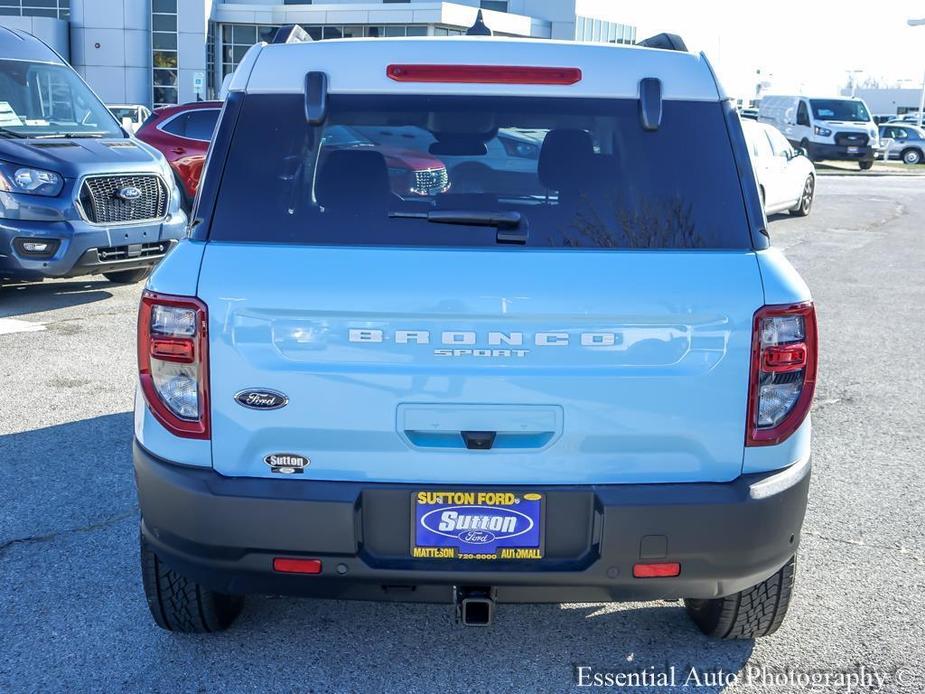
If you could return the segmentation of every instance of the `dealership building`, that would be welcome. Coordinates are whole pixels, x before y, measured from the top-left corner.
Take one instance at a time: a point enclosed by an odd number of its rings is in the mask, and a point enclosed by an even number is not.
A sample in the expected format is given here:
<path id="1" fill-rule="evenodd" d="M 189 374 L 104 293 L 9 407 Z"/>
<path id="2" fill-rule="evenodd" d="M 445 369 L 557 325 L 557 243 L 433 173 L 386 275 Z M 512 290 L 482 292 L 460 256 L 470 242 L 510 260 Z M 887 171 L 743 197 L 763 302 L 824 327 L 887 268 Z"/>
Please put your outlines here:
<path id="1" fill-rule="evenodd" d="M 620 4 L 611 0 L 456 0 L 452 2 L 421 2 L 414 0 L 386 0 L 359 2 L 352 0 L 185 0 L 0 0 L 0 25 L 24 30 L 41 38 L 72 63 L 106 103 L 133 103 L 158 106 L 212 98 L 252 44 L 271 39 L 278 26 L 300 23 L 315 40 L 346 37 L 448 36 L 462 34 L 474 21 L 478 9 L 482 8 L 486 24 L 498 35 L 632 44 L 636 39 L 636 28 L 620 20 Z"/>

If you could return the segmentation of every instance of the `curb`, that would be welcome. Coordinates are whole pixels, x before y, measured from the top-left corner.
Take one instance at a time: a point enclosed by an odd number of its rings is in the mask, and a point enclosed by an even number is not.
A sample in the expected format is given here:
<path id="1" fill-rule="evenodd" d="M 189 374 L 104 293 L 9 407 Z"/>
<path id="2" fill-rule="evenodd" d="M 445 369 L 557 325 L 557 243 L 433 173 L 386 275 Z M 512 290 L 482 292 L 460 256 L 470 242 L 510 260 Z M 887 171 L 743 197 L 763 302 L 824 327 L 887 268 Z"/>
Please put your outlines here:
<path id="1" fill-rule="evenodd" d="M 885 171 L 851 171 L 845 170 L 841 171 L 835 170 L 816 169 L 816 175 L 821 176 L 848 177 L 903 177 L 910 178 L 925 177 L 925 171 L 921 172 Z"/>

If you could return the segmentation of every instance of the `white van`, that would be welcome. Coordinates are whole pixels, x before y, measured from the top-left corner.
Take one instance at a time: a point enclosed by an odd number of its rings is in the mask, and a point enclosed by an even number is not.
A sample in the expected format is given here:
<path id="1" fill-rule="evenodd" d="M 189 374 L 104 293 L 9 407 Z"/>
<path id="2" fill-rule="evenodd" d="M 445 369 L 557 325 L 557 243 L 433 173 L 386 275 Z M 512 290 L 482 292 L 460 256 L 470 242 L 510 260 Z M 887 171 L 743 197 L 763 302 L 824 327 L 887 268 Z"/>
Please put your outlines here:
<path id="1" fill-rule="evenodd" d="M 871 169 L 879 147 L 878 129 L 862 99 L 854 98 L 768 95 L 761 99 L 758 120 L 772 125 L 782 132 L 793 145 L 805 149 L 811 160 L 853 160 L 858 162 L 861 169 Z"/>

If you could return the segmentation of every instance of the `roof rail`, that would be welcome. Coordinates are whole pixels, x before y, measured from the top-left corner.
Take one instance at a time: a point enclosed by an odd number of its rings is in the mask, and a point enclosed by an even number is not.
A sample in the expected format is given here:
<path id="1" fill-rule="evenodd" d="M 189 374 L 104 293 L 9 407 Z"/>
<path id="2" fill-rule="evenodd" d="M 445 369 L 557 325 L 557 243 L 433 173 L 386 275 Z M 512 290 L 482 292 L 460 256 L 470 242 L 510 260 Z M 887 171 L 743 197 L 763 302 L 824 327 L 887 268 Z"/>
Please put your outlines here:
<path id="1" fill-rule="evenodd" d="M 310 35 L 298 24 L 281 26 L 276 32 L 270 44 L 279 44 L 298 43 L 312 41 Z"/>
<path id="2" fill-rule="evenodd" d="M 642 40 L 638 41 L 636 45 L 644 47 L 667 50 L 686 52 L 688 51 L 686 44 L 679 35 L 670 33 L 660 33 Z"/>

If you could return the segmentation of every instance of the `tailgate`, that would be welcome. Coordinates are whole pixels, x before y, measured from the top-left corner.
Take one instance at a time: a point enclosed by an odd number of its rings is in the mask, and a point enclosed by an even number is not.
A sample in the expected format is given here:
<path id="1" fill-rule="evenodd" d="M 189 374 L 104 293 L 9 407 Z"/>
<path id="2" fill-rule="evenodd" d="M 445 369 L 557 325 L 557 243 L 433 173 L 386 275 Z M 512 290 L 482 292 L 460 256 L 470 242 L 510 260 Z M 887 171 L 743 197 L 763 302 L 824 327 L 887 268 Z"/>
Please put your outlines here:
<path id="1" fill-rule="evenodd" d="M 476 484 L 589 484 L 731 480 L 740 474 L 743 454 L 752 316 L 764 300 L 755 258 L 751 252 L 673 251 L 480 250 L 338 247 L 212 243 L 206 249 L 198 292 L 209 308 L 213 465 L 224 476 L 273 476 L 268 455 L 299 455 L 310 460 L 299 479 Z M 277 391 L 289 399 L 285 407 L 257 411 L 240 405 L 234 396 L 248 389 Z M 463 432 L 493 433 L 490 450 L 477 442 Z"/>

